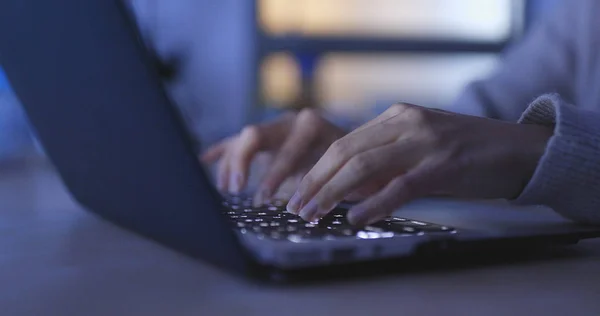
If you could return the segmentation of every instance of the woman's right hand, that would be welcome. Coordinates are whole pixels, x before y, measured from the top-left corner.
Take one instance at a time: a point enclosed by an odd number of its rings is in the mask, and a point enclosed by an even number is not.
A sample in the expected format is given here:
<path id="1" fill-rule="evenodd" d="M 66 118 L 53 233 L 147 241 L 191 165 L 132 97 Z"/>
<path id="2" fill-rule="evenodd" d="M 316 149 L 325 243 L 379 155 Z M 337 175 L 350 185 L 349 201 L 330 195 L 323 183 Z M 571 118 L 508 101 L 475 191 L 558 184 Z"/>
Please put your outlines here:
<path id="1" fill-rule="evenodd" d="M 238 134 L 224 140 L 208 149 L 202 156 L 202 161 L 209 164 L 218 162 L 217 177 L 217 185 L 220 191 L 238 194 L 246 187 L 248 181 L 251 163 L 259 153 L 267 153 L 272 159 L 266 171 L 261 180 L 254 199 L 255 206 L 262 205 L 271 199 L 286 179 L 305 172 L 313 166 L 333 142 L 346 134 L 344 131 L 327 121 L 316 110 L 306 109 L 296 113 L 289 113 L 271 122 L 246 127 Z"/>

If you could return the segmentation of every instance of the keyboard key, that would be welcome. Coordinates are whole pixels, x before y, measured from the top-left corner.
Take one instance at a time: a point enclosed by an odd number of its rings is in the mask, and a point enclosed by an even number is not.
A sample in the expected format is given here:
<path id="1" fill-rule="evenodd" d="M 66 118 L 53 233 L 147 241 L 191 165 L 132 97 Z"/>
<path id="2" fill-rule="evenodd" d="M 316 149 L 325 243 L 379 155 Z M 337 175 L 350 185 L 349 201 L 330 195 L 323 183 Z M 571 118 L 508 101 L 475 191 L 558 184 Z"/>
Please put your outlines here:
<path id="1" fill-rule="evenodd" d="M 285 235 L 278 232 L 271 232 L 269 236 L 273 239 L 280 240 L 280 239 L 284 239 L 286 237 Z"/>
<path id="2" fill-rule="evenodd" d="M 366 230 L 364 231 L 380 232 L 384 231 L 384 229 L 379 227 L 371 226 L 366 226 L 364 229 Z"/>
<path id="3" fill-rule="evenodd" d="M 352 236 L 356 235 L 355 231 L 351 229 L 346 228 L 346 229 L 341 230 L 341 233 L 345 236 Z"/>
<path id="4" fill-rule="evenodd" d="M 406 232 L 411 233 L 415 233 L 417 230 L 415 228 L 408 226 L 403 226 L 402 229 Z"/>
<path id="5" fill-rule="evenodd" d="M 346 217 L 347 210 L 335 209 L 319 221 L 309 223 L 297 216 L 286 211 L 284 201 L 276 200 L 269 204 L 256 208 L 252 207 L 252 198 L 246 197 L 227 196 L 223 204 L 223 214 L 228 217 L 236 228 L 244 233 L 253 232 L 260 238 L 267 238 L 277 240 L 288 240 L 293 241 L 317 239 L 330 240 L 341 238 L 358 238 L 365 239 L 390 238 L 395 236 L 418 235 L 426 233 L 457 233 L 454 228 L 413 220 L 397 217 L 389 217 L 377 223 L 361 228 L 350 225 Z"/>
<path id="6" fill-rule="evenodd" d="M 287 239 L 293 242 L 299 242 L 303 241 L 303 240 L 302 236 L 296 234 L 295 234 L 288 235 Z"/>

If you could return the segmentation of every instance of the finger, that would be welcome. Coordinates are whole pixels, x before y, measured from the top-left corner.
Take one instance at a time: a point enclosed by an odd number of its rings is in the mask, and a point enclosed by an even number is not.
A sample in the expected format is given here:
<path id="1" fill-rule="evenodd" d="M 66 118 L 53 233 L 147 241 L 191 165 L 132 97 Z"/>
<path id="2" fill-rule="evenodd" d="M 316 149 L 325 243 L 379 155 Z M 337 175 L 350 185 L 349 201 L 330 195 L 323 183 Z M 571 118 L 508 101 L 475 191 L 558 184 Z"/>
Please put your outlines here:
<path id="1" fill-rule="evenodd" d="M 230 164 L 230 152 L 226 150 L 222 157 L 219 161 L 217 169 L 217 173 L 216 177 L 217 183 L 217 188 L 222 192 L 226 192 L 229 186 Z"/>
<path id="2" fill-rule="evenodd" d="M 376 180 L 365 185 L 363 185 L 357 189 L 351 192 L 344 197 L 344 200 L 349 201 L 360 201 L 378 192 L 386 186 L 392 179 L 385 181 L 378 181 Z"/>
<path id="3" fill-rule="evenodd" d="M 395 133 L 393 128 L 388 128 L 386 122 L 405 111 L 405 110 L 415 106 L 406 104 L 395 104 L 389 108 L 379 116 L 358 128 L 344 137 L 334 143 L 317 163 L 302 180 L 299 185 L 297 191 L 290 200 L 287 206 L 287 211 L 295 214 L 299 214 L 301 208 L 303 208 L 323 183 L 329 178 L 353 155 L 378 145 L 382 145 L 393 140 Z M 364 137 L 366 132 L 372 131 L 368 135 L 373 137 Z"/>
<path id="4" fill-rule="evenodd" d="M 233 145 L 231 151 L 229 177 L 229 192 L 233 194 L 238 194 L 246 185 L 248 180 L 250 167 L 253 160 L 260 151 L 269 150 L 278 147 L 283 140 L 282 135 L 287 135 L 289 130 L 289 121 L 281 119 L 280 120 L 254 126 L 249 126 L 243 129 Z"/>
<path id="5" fill-rule="evenodd" d="M 410 159 L 411 153 L 417 152 L 410 148 L 416 145 L 410 141 L 403 143 L 395 143 L 373 149 L 360 153 L 352 158 L 320 188 L 315 195 L 299 213 L 300 216 L 309 221 L 313 221 L 326 215 L 350 193 L 358 189 L 365 184 L 376 179 L 380 179 L 386 176 L 397 175 L 409 169 L 419 162 L 417 159 Z M 405 159 L 398 159 L 401 155 Z"/>
<path id="6" fill-rule="evenodd" d="M 379 116 L 358 128 L 333 144 L 323 156 L 322 161 L 319 161 L 311 171 L 318 174 L 328 170 L 330 174 L 323 174 L 324 180 L 329 175 L 337 170 L 328 160 L 332 156 L 341 158 L 337 163 L 339 169 L 339 164 L 344 162 L 352 156 L 366 150 L 387 144 L 395 140 L 403 132 L 396 127 L 392 127 L 390 120 L 402 114 L 408 109 L 416 107 L 415 105 L 403 103 L 399 103 L 391 106 Z"/>
<path id="7" fill-rule="evenodd" d="M 230 141 L 231 141 L 231 137 L 222 141 L 215 145 L 210 147 L 202 154 L 201 158 L 202 162 L 209 164 L 213 163 L 220 158 L 225 152 Z"/>
<path id="8" fill-rule="evenodd" d="M 278 152 L 272 164 L 267 171 L 263 179 L 254 199 L 255 205 L 259 206 L 271 199 L 272 197 L 286 179 L 294 174 L 300 168 L 307 157 L 307 153 L 311 150 L 311 146 L 314 142 L 316 138 L 319 130 L 317 124 L 322 124 L 321 118 L 314 111 L 302 111 L 299 115 L 289 136 Z"/>
<path id="9" fill-rule="evenodd" d="M 335 176 L 346 164 L 353 160 L 352 164 L 349 164 L 350 169 L 347 169 L 342 176 L 358 178 L 352 173 L 374 172 L 372 164 L 381 164 L 388 165 L 393 162 L 385 159 L 399 159 L 400 155 L 407 157 L 411 155 L 400 151 L 396 156 L 386 152 L 389 149 L 393 149 L 393 143 L 397 142 L 399 135 L 404 132 L 396 126 L 392 126 L 384 121 L 377 124 L 365 128 L 362 132 L 350 134 L 335 142 L 304 178 L 300 184 L 294 202 L 300 201 L 300 205 L 308 204 L 313 198 L 331 178 Z M 317 206 L 314 202 L 310 206 L 313 211 L 317 207 L 325 207 L 325 210 L 334 206 L 328 201 L 325 205 L 319 202 Z M 377 156 L 372 153 L 361 155 L 376 148 L 386 148 Z M 347 186 L 348 185 L 357 185 L 356 181 L 352 181 L 342 188 L 346 190 L 354 189 Z M 292 208 L 298 204 L 294 203 L 290 208 L 290 212 L 300 214 L 300 210 Z M 336 195 L 334 199 L 340 199 L 351 191 L 345 191 L 341 197 Z M 386 162 L 375 162 L 382 159 L 386 160 Z M 336 194 L 343 193 L 336 190 Z M 360 182 L 366 180 L 361 178 Z M 309 214 L 314 212 L 307 211 Z"/>
<path id="10" fill-rule="evenodd" d="M 379 192 L 366 200 L 351 208 L 348 213 L 348 220 L 351 224 L 359 226 L 367 225 L 382 219 L 412 200 L 423 197 L 436 190 L 436 183 L 440 173 L 438 168 L 425 162 L 422 166 L 415 168 L 409 172 L 392 180 L 388 185 Z"/>
<path id="11" fill-rule="evenodd" d="M 288 201 L 289 199 L 296 190 L 298 184 L 301 178 L 296 172 L 294 174 L 285 179 L 281 184 L 273 195 L 273 199 L 277 199 L 283 201 Z"/>
<path id="12" fill-rule="evenodd" d="M 228 181 L 228 191 L 232 194 L 238 194 L 245 186 L 247 182 L 249 172 L 248 171 L 252 160 L 262 147 L 261 141 L 263 138 L 261 128 L 257 126 L 250 126 L 243 129 L 239 136 L 232 145 L 228 162 L 229 166 Z"/>

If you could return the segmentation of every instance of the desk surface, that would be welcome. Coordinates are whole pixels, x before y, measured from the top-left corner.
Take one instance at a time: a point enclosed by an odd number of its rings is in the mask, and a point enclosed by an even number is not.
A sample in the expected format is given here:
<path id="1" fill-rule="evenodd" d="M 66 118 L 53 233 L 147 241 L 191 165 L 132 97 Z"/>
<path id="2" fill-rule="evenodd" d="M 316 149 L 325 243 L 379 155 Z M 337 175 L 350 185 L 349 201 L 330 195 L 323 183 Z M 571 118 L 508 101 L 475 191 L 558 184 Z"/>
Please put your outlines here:
<path id="1" fill-rule="evenodd" d="M 6 168 L 0 172 L 0 308 L 2 315 L 272 315 L 376 315 L 380 314 L 413 315 L 600 315 L 600 240 L 588 240 L 569 248 L 567 252 L 550 259 L 481 266 L 465 269 L 388 275 L 362 279 L 280 288 L 252 284 L 171 251 L 100 220 L 78 207 L 70 198 L 50 168 L 44 164 L 35 163 Z"/>

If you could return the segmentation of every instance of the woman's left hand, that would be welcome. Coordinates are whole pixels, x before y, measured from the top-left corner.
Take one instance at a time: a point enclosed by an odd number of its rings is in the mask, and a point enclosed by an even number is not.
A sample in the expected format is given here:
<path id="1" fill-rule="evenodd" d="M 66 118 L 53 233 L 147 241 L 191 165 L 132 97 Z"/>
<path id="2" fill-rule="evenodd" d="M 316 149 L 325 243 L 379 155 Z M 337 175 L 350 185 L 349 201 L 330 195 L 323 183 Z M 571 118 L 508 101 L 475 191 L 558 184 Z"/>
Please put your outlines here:
<path id="1" fill-rule="evenodd" d="M 332 210 L 339 202 L 361 192 L 370 191 L 368 197 L 348 211 L 348 219 L 352 224 L 365 225 L 381 219 L 411 200 L 437 194 L 467 198 L 516 198 L 527 184 L 545 150 L 546 144 L 554 131 L 550 128 L 542 126 L 511 123 L 436 110 L 409 104 L 395 104 L 378 117 L 333 143 L 324 155 L 302 180 L 297 191 L 288 203 L 288 211 L 299 215 L 306 220 L 313 221 L 322 217 Z"/>

